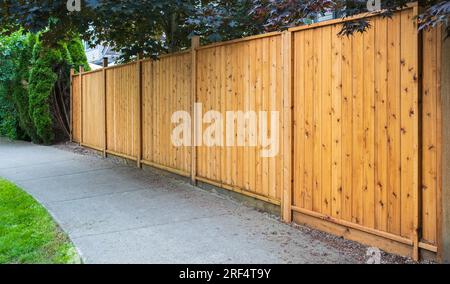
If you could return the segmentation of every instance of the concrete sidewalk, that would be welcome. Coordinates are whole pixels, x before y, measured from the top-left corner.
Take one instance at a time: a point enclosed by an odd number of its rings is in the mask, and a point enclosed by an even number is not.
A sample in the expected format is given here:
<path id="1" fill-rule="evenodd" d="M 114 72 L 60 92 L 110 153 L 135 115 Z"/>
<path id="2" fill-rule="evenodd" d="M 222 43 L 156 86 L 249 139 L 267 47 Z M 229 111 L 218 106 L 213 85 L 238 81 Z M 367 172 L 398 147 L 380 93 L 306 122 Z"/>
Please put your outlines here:
<path id="1" fill-rule="evenodd" d="M 319 237 L 320 233 L 305 229 L 298 229 L 281 223 L 276 218 L 219 195 L 193 187 L 184 180 L 157 170 L 141 170 L 111 160 L 89 155 L 81 155 L 51 147 L 38 146 L 22 142 L 12 142 L 0 137 L 0 176 L 12 181 L 30 193 L 46 207 L 76 245 L 86 263 L 353 263 L 364 262 L 365 248 L 339 239 L 331 241 L 332 237 Z"/>

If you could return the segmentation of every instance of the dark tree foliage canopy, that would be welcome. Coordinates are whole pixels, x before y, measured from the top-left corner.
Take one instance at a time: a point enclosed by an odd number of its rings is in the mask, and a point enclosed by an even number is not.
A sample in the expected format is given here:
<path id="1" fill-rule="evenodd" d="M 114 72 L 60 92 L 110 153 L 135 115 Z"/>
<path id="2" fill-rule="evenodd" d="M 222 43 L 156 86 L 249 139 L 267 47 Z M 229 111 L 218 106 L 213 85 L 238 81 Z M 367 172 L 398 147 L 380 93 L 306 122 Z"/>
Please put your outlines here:
<path id="1" fill-rule="evenodd" d="M 68 12 L 66 0 L 27 0 L 0 0 L 0 25 L 7 33 L 20 29 L 33 32 L 44 31 L 42 35 L 43 42 L 50 45 L 68 37 L 72 34 L 81 34 L 85 40 L 93 44 L 109 44 L 123 53 L 123 60 L 127 61 L 139 53 L 148 56 L 156 56 L 163 53 L 179 50 L 188 47 L 190 37 L 195 34 L 201 35 L 204 42 L 221 41 L 271 31 L 282 30 L 288 27 L 310 23 L 319 16 L 332 11 L 336 17 L 348 17 L 356 14 L 368 12 L 367 6 L 368 0 L 81 0 L 81 11 Z M 443 24 L 450 35 L 448 23 L 449 19 L 450 4 L 449 0 L 420 0 L 420 4 L 424 9 L 419 18 L 421 29 Z M 380 0 L 382 16 L 389 16 L 397 10 L 404 7 L 412 0 Z M 364 31 L 371 25 L 366 19 L 346 22 L 341 32 L 342 36 Z"/>

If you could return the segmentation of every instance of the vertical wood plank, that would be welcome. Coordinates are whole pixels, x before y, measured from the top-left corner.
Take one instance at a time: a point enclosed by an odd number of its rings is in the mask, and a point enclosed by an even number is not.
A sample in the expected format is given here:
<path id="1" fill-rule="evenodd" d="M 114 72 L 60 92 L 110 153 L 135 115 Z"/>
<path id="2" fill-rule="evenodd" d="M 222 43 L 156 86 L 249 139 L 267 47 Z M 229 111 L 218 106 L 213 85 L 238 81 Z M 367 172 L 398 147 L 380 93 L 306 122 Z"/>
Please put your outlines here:
<path id="1" fill-rule="evenodd" d="M 376 149 L 375 166 L 375 228 L 382 231 L 387 231 L 387 213 L 388 201 L 387 192 L 388 184 L 387 180 L 388 166 L 388 137 L 387 92 L 387 41 L 387 19 L 377 18 L 375 21 L 375 111 L 376 109 L 375 118 L 375 145 Z"/>
<path id="2" fill-rule="evenodd" d="M 263 76 L 262 83 L 263 83 L 262 87 L 263 91 L 262 98 L 262 111 L 270 111 L 270 103 L 269 105 L 270 99 L 270 77 L 269 73 L 271 64 L 270 59 L 270 45 L 269 38 L 264 38 L 262 43 L 263 47 L 262 55 L 263 57 Z M 262 191 L 267 197 L 270 193 L 269 178 L 269 173 L 270 169 L 269 164 L 269 158 L 265 157 L 262 162 Z M 267 124 L 270 125 L 269 118 L 267 120 Z M 263 135 L 267 135 L 265 132 Z"/>
<path id="3" fill-rule="evenodd" d="M 233 110 L 233 105 L 234 91 L 233 84 L 234 78 L 232 61 L 233 50 L 231 46 L 225 46 L 226 63 L 225 67 L 226 87 L 226 94 L 225 92 L 226 100 L 226 111 Z M 234 180 L 233 176 L 234 171 L 233 164 L 234 156 L 233 147 L 229 147 L 227 144 L 226 151 L 226 161 L 225 165 L 226 169 L 226 180 L 225 184 L 233 185 Z M 226 136 L 224 140 L 228 141 Z"/>
<path id="4" fill-rule="evenodd" d="M 249 59 L 249 71 L 248 92 L 249 100 L 248 111 L 253 112 L 251 111 L 257 112 L 256 105 L 256 97 L 257 75 L 257 58 L 256 47 L 259 43 L 259 41 L 250 41 L 249 44 L 249 50 L 248 50 L 251 55 Z M 248 146 L 249 160 L 249 182 L 248 186 L 250 191 L 260 194 L 259 190 L 256 186 L 256 168 L 258 164 L 258 159 L 259 154 L 258 149 L 254 143 L 258 138 L 257 133 L 257 121 L 255 125 L 250 124 L 248 125 L 252 128 L 256 127 L 256 131 L 250 131 L 248 140 L 251 142 Z"/>
<path id="5" fill-rule="evenodd" d="M 313 89 L 314 102 L 313 121 L 313 142 L 314 146 L 313 157 L 313 211 L 320 213 L 322 213 L 322 130 L 322 102 L 322 83 L 321 79 L 322 73 L 322 29 L 315 29 L 313 32 L 313 68 L 314 72 Z"/>
<path id="6" fill-rule="evenodd" d="M 387 62 L 387 87 L 388 129 L 388 186 L 387 190 L 388 198 L 388 206 L 387 210 L 388 215 L 387 228 L 388 232 L 395 234 L 400 235 L 401 231 L 401 165 L 401 99 L 400 95 L 401 89 L 401 54 L 401 40 L 400 36 L 401 32 L 401 16 L 398 12 L 391 19 L 387 19 L 389 28 L 387 32 L 388 39 Z"/>
<path id="7" fill-rule="evenodd" d="M 331 90 L 332 100 L 332 105 L 331 109 L 332 117 L 331 129 L 332 133 L 332 199 L 332 208 L 331 215 L 336 218 L 342 218 L 342 195 L 343 191 L 342 184 L 342 137 L 342 90 L 343 86 L 342 77 L 347 75 L 342 73 L 342 66 L 343 62 L 342 55 L 342 39 L 338 36 L 341 26 L 339 25 L 334 25 L 331 30 L 332 54 L 332 61 L 331 65 L 332 67 L 331 82 L 332 86 Z"/>
<path id="8" fill-rule="evenodd" d="M 103 153 L 103 157 L 106 158 L 107 156 L 107 139 L 108 135 L 107 134 L 107 125 L 108 121 L 107 114 L 107 80 L 106 73 L 107 73 L 105 68 L 108 67 L 108 58 L 105 57 L 103 60 L 103 68 L 102 72 L 103 84 L 103 94 L 104 110 L 103 108 L 104 114 L 104 125 L 103 123 L 104 131 L 104 138 Z"/>
<path id="9" fill-rule="evenodd" d="M 215 86 L 216 82 L 214 79 L 215 73 L 214 75 L 214 70 L 215 50 L 211 48 L 208 52 L 208 67 L 207 71 L 208 85 L 209 89 L 208 92 L 206 108 L 205 112 L 214 110 L 215 106 L 215 101 L 216 97 L 215 92 Z M 207 154 L 207 178 L 211 180 L 215 180 L 215 151 L 213 147 L 206 146 Z M 210 125 L 204 125 L 204 131 Z"/>
<path id="10" fill-rule="evenodd" d="M 198 134 L 199 129 L 197 129 L 196 117 L 195 112 L 195 104 L 197 100 L 197 49 L 200 45 L 200 36 L 194 36 L 191 40 L 191 101 L 191 120 L 192 118 L 191 125 L 192 131 L 191 139 L 192 143 L 191 148 L 191 181 L 193 185 L 196 185 L 197 179 L 196 181 L 197 173 L 197 144 Z"/>
<path id="11" fill-rule="evenodd" d="M 262 109 L 263 93 L 263 82 L 262 78 L 263 68 L 263 63 L 262 50 L 263 40 L 259 40 L 255 46 L 255 82 L 254 88 L 255 104 L 255 110 L 260 120 L 259 113 Z M 265 195 L 262 182 L 263 160 L 264 158 L 261 157 L 261 153 L 262 149 L 260 141 L 261 129 L 258 123 L 257 144 L 258 145 L 255 149 L 256 153 L 256 175 L 255 188 L 258 193 L 262 195 Z"/>
<path id="12" fill-rule="evenodd" d="M 328 216 L 331 216 L 332 202 L 332 128 L 333 124 L 332 119 L 332 43 L 332 26 L 329 26 L 322 28 L 322 35 L 321 39 L 322 43 L 321 63 L 322 67 L 321 78 L 321 83 L 322 87 L 320 95 L 322 101 L 321 112 L 321 163 L 321 191 L 322 213 Z"/>
<path id="13" fill-rule="evenodd" d="M 276 85 L 277 94 L 283 94 L 283 55 L 282 50 L 283 40 L 282 36 L 280 37 L 273 37 L 276 39 L 277 59 L 278 64 L 277 68 Z M 276 173 L 276 182 L 275 191 L 272 197 L 278 200 L 282 200 L 283 190 L 283 163 L 282 154 L 281 155 L 277 155 L 273 158 L 275 163 Z M 283 106 L 283 100 L 282 96 L 277 96 L 275 100 L 275 110 L 281 111 L 280 118 L 278 124 L 278 134 L 271 132 L 280 137 L 279 145 L 280 143 L 279 152 L 284 153 L 284 142 L 285 138 L 283 135 L 282 126 L 283 120 L 282 116 Z M 292 144 L 292 136 L 288 139 L 291 139 L 290 143 Z M 292 35 L 291 37 L 291 47 L 292 45 Z M 291 76 L 292 76 L 292 71 L 290 72 Z M 291 98 L 292 96 L 292 89 L 291 91 Z M 292 160 L 291 162 L 291 169 L 292 167 Z M 292 54 L 291 56 L 291 62 L 292 60 Z M 292 127 L 290 131 L 292 132 Z M 292 65 L 292 61 L 290 64 Z M 292 124 L 292 120 L 290 123 Z M 292 100 L 291 103 L 292 106 Z M 292 203 L 292 197 L 291 200 Z"/>
<path id="14" fill-rule="evenodd" d="M 80 113 L 79 118 L 80 122 L 80 140 L 79 142 L 80 146 L 83 142 L 83 74 L 84 70 L 82 66 L 79 66 L 79 87 L 80 95 L 79 99 L 80 103 L 80 107 L 79 109 Z"/>
<path id="15" fill-rule="evenodd" d="M 314 103 L 315 99 L 313 85 L 314 87 L 314 56 L 313 49 L 314 51 L 313 30 L 307 30 L 305 33 L 305 62 L 304 66 L 305 78 L 305 134 L 304 132 L 305 142 L 304 163 L 305 167 L 304 171 L 305 203 L 304 209 L 313 210 L 313 201 L 314 179 L 314 140 L 315 136 L 314 119 Z"/>
<path id="16" fill-rule="evenodd" d="M 352 112 L 353 118 L 353 139 L 352 143 L 353 147 L 352 164 L 352 222 L 359 224 L 362 224 L 363 212 L 363 189 L 364 185 L 363 181 L 364 175 L 364 127 L 363 123 L 364 113 L 364 95 L 363 97 L 364 91 L 363 89 L 364 85 L 363 75 L 364 65 L 364 54 L 363 35 L 359 34 L 353 35 L 352 44 L 352 96 L 353 107 Z"/>
<path id="17" fill-rule="evenodd" d="M 363 57 L 363 82 L 364 86 L 363 91 L 363 125 L 364 129 L 363 160 L 364 173 L 362 197 L 363 203 L 363 225 L 370 228 L 374 228 L 375 219 L 374 188 L 375 182 L 374 169 L 375 151 L 374 147 L 375 113 L 374 86 L 375 55 L 374 50 L 374 27 L 372 27 L 363 34 L 363 42 L 364 46 Z"/>
<path id="18" fill-rule="evenodd" d="M 283 185 L 282 204 L 283 218 L 284 222 L 289 223 L 292 221 L 292 208 L 291 210 L 292 202 L 292 86 L 292 77 L 293 73 L 292 66 L 292 33 L 287 31 L 283 33 L 282 49 L 283 55 L 283 132 L 282 130 L 283 140 Z"/>
<path id="19" fill-rule="evenodd" d="M 342 164 L 342 192 L 343 196 L 342 203 L 342 218 L 347 221 L 352 221 L 352 207 L 353 197 L 352 195 L 353 157 L 353 83 L 352 42 L 352 37 L 344 37 L 342 40 L 342 157 L 343 155 Z"/>
<path id="20" fill-rule="evenodd" d="M 70 71 L 70 126 L 69 124 L 70 130 L 70 141 L 72 144 L 73 140 L 73 120 L 74 122 L 73 115 L 73 99 L 74 101 L 73 95 L 74 91 L 73 93 L 74 86 L 73 85 L 73 80 L 74 72 L 75 72 L 73 68 L 71 68 Z"/>
<path id="21" fill-rule="evenodd" d="M 436 205 L 437 203 L 436 231 L 437 233 L 436 242 L 438 250 L 438 260 L 442 261 L 444 259 L 445 249 L 443 249 L 444 241 L 445 219 L 443 215 L 444 214 L 444 196 L 448 196 L 447 194 L 443 194 L 444 187 L 443 180 L 443 161 L 448 161 L 448 156 L 444 157 L 445 152 L 443 146 L 443 105 L 449 101 L 442 98 L 442 94 L 446 89 L 448 92 L 448 85 L 445 85 L 445 79 L 444 75 L 448 73 L 448 67 L 443 70 L 442 63 L 444 58 L 448 58 L 448 51 L 444 55 L 443 48 L 449 44 L 442 41 L 445 34 L 443 26 L 442 28 L 437 29 L 436 38 L 436 64 L 437 82 L 436 87 L 437 91 L 436 98 L 436 123 L 437 159 L 436 164 L 437 172 Z M 448 165 L 444 167 L 448 170 Z M 445 212 L 448 212 L 446 208 Z"/>
<path id="22" fill-rule="evenodd" d="M 162 135 L 161 130 L 163 110 L 162 109 L 162 92 L 164 91 L 163 86 L 163 82 L 165 81 L 162 70 L 162 60 L 157 61 L 157 69 L 156 67 L 157 78 L 156 82 L 158 82 L 157 88 L 155 93 L 156 117 L 155 121 L 157 130 L 155 134 L 155 142 L 157 146 L 156 148 L 157 158 L 159 163 L 163 163 L 163 147 L 160 139 Z"/>
<path id="23" fill-rule="evenodd" d="M 280 49 L 277 48 L 277 39 L 273 37 L 269 38 L 270 44 L 270 76 L 270 84 L 269 107 L 269 111 L 281 111 L 281 109 L 277 108 L 277 101 L 278 103 L 277 93 L 278 87 L 280 82 L 277 81 L 277 76 L 279 71 L 279 69 L 282 64 L 282 60 L 279 56 Z M 275 156 L 268 158 L 269 162 L 269 196 L 277 196 L 277 174 L 282 171 L 282 169 L 278 169 Z M 280 151 L 282 152 L 283 143 L 282 141 L 283 137 L 280 137 Z M 269 121 L 268 126 L 272 124 L 270 115 L 268 121 Z M 280 114 L 280 121 L 282 121 L 282 114 Z"/>
<path id="24" fill-rule="evenodd" d="M 220 87 L 219 91 L 220 101 L 220 112 L 224 118 L 226 117 L 227 107 L 227 91 L 226 87 L 227 83 L 226 74 L 226 60 L 225 47 L 223 46 L 219 48 L 219 75 Z M 220 156 L 220 181 L 222 184 L 226 184 L 227 178 L 227 169 L 226 165 L 227 153 L 226 148 L 227 150 L 226 143 L 226 127 L 225 125 L 222 127 L 223 133 L 221 136 L 222 140 L 222 144 L 219 148 Z"/>
<path id="25" fill-rule="evenodd" d="M 293 51 L 294 55 L 294 76 L 297 80 L 293 81 L 294 87 L 293 101 L 294 107 L 293 123 L 294 127 L 294 140 L 293 145 L 294 149 L 293 154 L 294 165 L 293 176 L 294 181 L 293 186 L 293 204 L 301 208 L 305 208 L 306 191 L 305 190 L 305 110 L 305 64 L 305 32 L 301 32 L 294 35 L 294 46 Z"/>
<path id="26" fill-rule="evenodd" d="M 417 9 L 402 10 L 401 19 L 401 44 L 411 48 L 401 48 L 401 121 L 402 131 L 401 146 L 402 156 L 401 160 L 402 168 L 402 184 L 401 188 L 402 212 L 402 219 L 401 230 L 402 236 L 411 238 L 414 242 L 413 255 L 413 259 L 418 259 L 418 177 L 418 146 L 419 142 L 418 135 L 418 60 L 418 45 L 415 15 Z"/>
<path id="27" fill-rule="evenodd" d="M 437 164 L 437 156 L 438 146 L 437 135 L 438 131 L 437 126 L 437 94 L 438 90 L 437 69 L 437 28 L 429 31 L 424 31 L 423 36 L 424 41 L 423 48 L 423 94 L 422 127 L 423 131 L 422 156 L 422 215 L 423 237 L 425 241 L 432 243 L 436 242 L 437 198 L 437 183 L 438 179 Z"/>
<path id="28" fill-rule="evenodd" d="M 250 56 L 246 56 L 250 54 L 250 42 L 246 42 L 242 44 L 243 50 L 242 54 L 244 55 L 242 66 L 242 91 L 241 96 L 243 104 L 240 110 L 245 113 L 249 111 L 250 101 L 250 92 L 249 88 L 250 84 Z M 247 127 L 243 138 L 245 142 L 245 146 L 242 149 L 243 158 L 242 156 L 243 165 L 243 183 L 242 188 L 248 191 L 250 190 L 250 169 L 254 164 L 254 158 L 251 162 L 251 156 L 249 152 L 250 148 L 248 143 L 250 134 Z M 249 121 L 244 121 L 244 127 L 249 125 Z M 244 162 L 247 160 L 249 162 Z"/>
<path id="29" fill-rule="evenodd" d="M 138 54 L 137 58 L 136 67 L 136 74 L 137 83 L 136 81 L 137 87 L 137 117 L 138 121 L 136 122 L 137 130 L 135 135 L 137 135 L 137 147 L 136 145 L 137 153 L 137 167 L 141 169 L 142 153 L 142 139 L 143 141 L 142 134 L 142 102 L 143 104 L 142 95 L 143 91 L 142 86 L 142 61 L 141 63 L 142 56 Z"/>

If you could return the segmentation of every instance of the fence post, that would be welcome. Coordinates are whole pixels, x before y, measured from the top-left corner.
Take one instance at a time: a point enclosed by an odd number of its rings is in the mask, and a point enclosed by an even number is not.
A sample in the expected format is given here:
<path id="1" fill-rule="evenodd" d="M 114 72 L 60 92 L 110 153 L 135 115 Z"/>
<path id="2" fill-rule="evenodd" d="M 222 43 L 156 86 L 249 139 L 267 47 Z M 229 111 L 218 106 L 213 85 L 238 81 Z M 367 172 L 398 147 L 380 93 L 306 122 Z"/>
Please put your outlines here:
<path id="1" fill-rule="evenodd" d="M 140 168 L 142 167 L 141 163 L 142 157 L 142 76 L 141 63 L 142 55 L 138 53 L 137 58 L 137 83 L 138 91 L 137 102 L 138 112 L 137 117 L 138 115 L 137 129 L 138 127 L 137 136 L 138 134 L 137 141 L 138 145 L 137 146 L 137 167 Z"/>
<path id="2" fill-rule="evenodd" d="M 197 134 L 199 130 L 197 128 L 195 109 L 195 105 L 197 98 L 197 49 L 200 45 L 200 36 L 193 36 L 191 40 L 191 128 L 192 132 L 191 137 L 191 181 L 192 185 L 196 185 L 197 181 L 196 176 L 197 178 Z"/>
<path id="3" fill-rule="evenodd" d="M 293 77 L 292 62 L 292 32 L 288 31 L 285 31 L 282 36 L 283 72 L 283 92 L 282 129 L 283 169 L 283 180 L 281 208 L 283 221 L 287 223 L 292 222 L 292 163 L 293 159 L 292 154 L 292 102 L 293 98 L 292 94 L 293 84 L 292 75 Z"/>
<path id="4" fill-rule="evenodd" d="M 107 156 L 107 109 L 107 94 L 106 69 L 104 68 L 108 67 L 108 59 L 109 58 L 105 57 L 103 59 L 103 71 L 102 69 L 103 75 L 103 85 L 104 105 L 104 142 L 103 157 L 106 158 Z"/>
<path id="5" fill-rule="evenodd" d="M 72 67 L 70 70 L 70 127 L 70 141 L 72 144 L 73 140 L 73 76 L 75 71 Z"/>
<path id="6" fill-rule="evenodd" d="M 79 96 L 80 106 L 79 110 L 80 116 L 80 120 L 79 118 L 80 124 L 80 142 L 79 140 L 80 147 L 83 143 L 83 85 L 82 74 L 84 71 L 84 70 L 83 66 L 79 66 L 79 80 L 80 98 Z"/>

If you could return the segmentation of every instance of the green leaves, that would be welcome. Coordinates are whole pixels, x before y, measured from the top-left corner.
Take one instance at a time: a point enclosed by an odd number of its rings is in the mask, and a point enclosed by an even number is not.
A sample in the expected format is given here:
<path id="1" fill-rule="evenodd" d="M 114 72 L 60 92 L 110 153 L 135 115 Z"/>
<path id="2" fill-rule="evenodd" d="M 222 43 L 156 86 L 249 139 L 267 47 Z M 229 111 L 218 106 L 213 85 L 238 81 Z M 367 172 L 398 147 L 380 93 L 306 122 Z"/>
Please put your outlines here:
<path id="1" fill-rule="evenodd" d="M 9 36 L 0 37 L 0 87 L 0 134 L 5 135 L 13 139 L 28 139 L 36 143 L 50 144 L 54 141 L 55 133 L 58 129 L 58 124 L 55 120 L 56 113 L 54 94 L 57 90 L 59 95 L 63 97 L 59 102 L 60 109 L 64 104 L 68 104 L 68 74 L 70 66 L 76 68 L 80 65 L 84 66 L 85 70 L 89 70 L 82 43 L 78 37 L 74 37 L 67 42 L 60 42 L 53 47 L 44 46 L 37 35 L 17 32 Z M 56 90 L 55 84 L 58 80 L 60 86 L 66 85 L 65 89 Z"/>
<path id="2" fill-rule="evenodd" d="M 197 7 L 186 21 L 186 22 L 196 34 L 202 35 L 205 43 L 212 42 L 221 41 L 234 39 L 262 32 L 264 30 L 263 23 L 263 19 L 258 19 L 252 16 L 251 12 L 254 2 L 253 0 L 236 0 L 232 1 L 228 0 L 217 0 L 213 1 L 209 1 L 205 4 Z"/>
<path id="3" fill-rule="evenodd" d="M 69 12 L 66 7 L 66 1 L 49 1 L 45 0 L 27 1 L 4 0 L 0 5 L 0 26 L 5 27 L 7 32 L 16 31 L 22 28 L 26 31 L 42 32 L 42 40 L 45 45 L 54 46 L 61 40 L 66 41 L 74 34 L 82 34 L 82 39 L 94 44 L 110 45 L 123 54 L 122 61 L 129 61 L 139 53 L 149 57 L 155 57 L 160 54 L 189 48 L 190 38 L 193 34 L 201 35 L 204 43 L 233 39 L 265 32 L 284 30 L 289 27 L 312 23 L 319 15 L 332 11 L 336 17 L 346 17 L 368 12 L 367 0 L 197 0 L 83 0 L 80 12 Z M 420 23 L 422 28 L 443 24 L 448 30 L 449 14 L 448 1 L 442 0 L 420 1 L 424 8 Z M 382 15 L 388 17 L 414 0 L 391 0 L 381 1 Z M 347 22 L 340 34 L 349 35 L 355 32 L 365 32 L 370 25 L 367 19 Z"/>
<path id="4" fill-rule="evenodd" d="M 41 46 L 41 43 L 37 43 L 35 47 L 33 58 L 33 66 L 30 72 L 29 85 L 29 114 L 36 129 L 37 137 L 45 144 L 50 144 L 53 142 L 55 135 L 54 136 L 52 113 L 50 108 L 51 104 L 50 97 L 58 77 L 55 72 L 54 66 L 60 64 L 63 59 L 61 50 L 57 49 L 51 49 Z"/>
<path id="5" fill-rule="evenodd" d="M 23 47 L 22 42 L 25 38 L 19 33 L 15 33 L 8 37 L 0 37 L 0 117 L 0 135 L 8 137 L 12 139 L 18 139 L 22 137 L 23 133 L 19 126 L 19 120 L 16 111 L 13 94 L 15 89 L 14 82 L 16 71 L 17 55 L 20 54 Z"/>
<path id="6" fill-rule="evenodd" d="M 450 28 L 449 24 L 450 20 L 450 2 L 448 1 L 438 2 L 440 1 L 429 1 L 433 3 L 426 11 L 419 16 L 420 28 L 418 29 L 423 30 L 430 29 L 440 25 L 443 25 L 446 29 L 446 38 L 450 38 Z"/>

